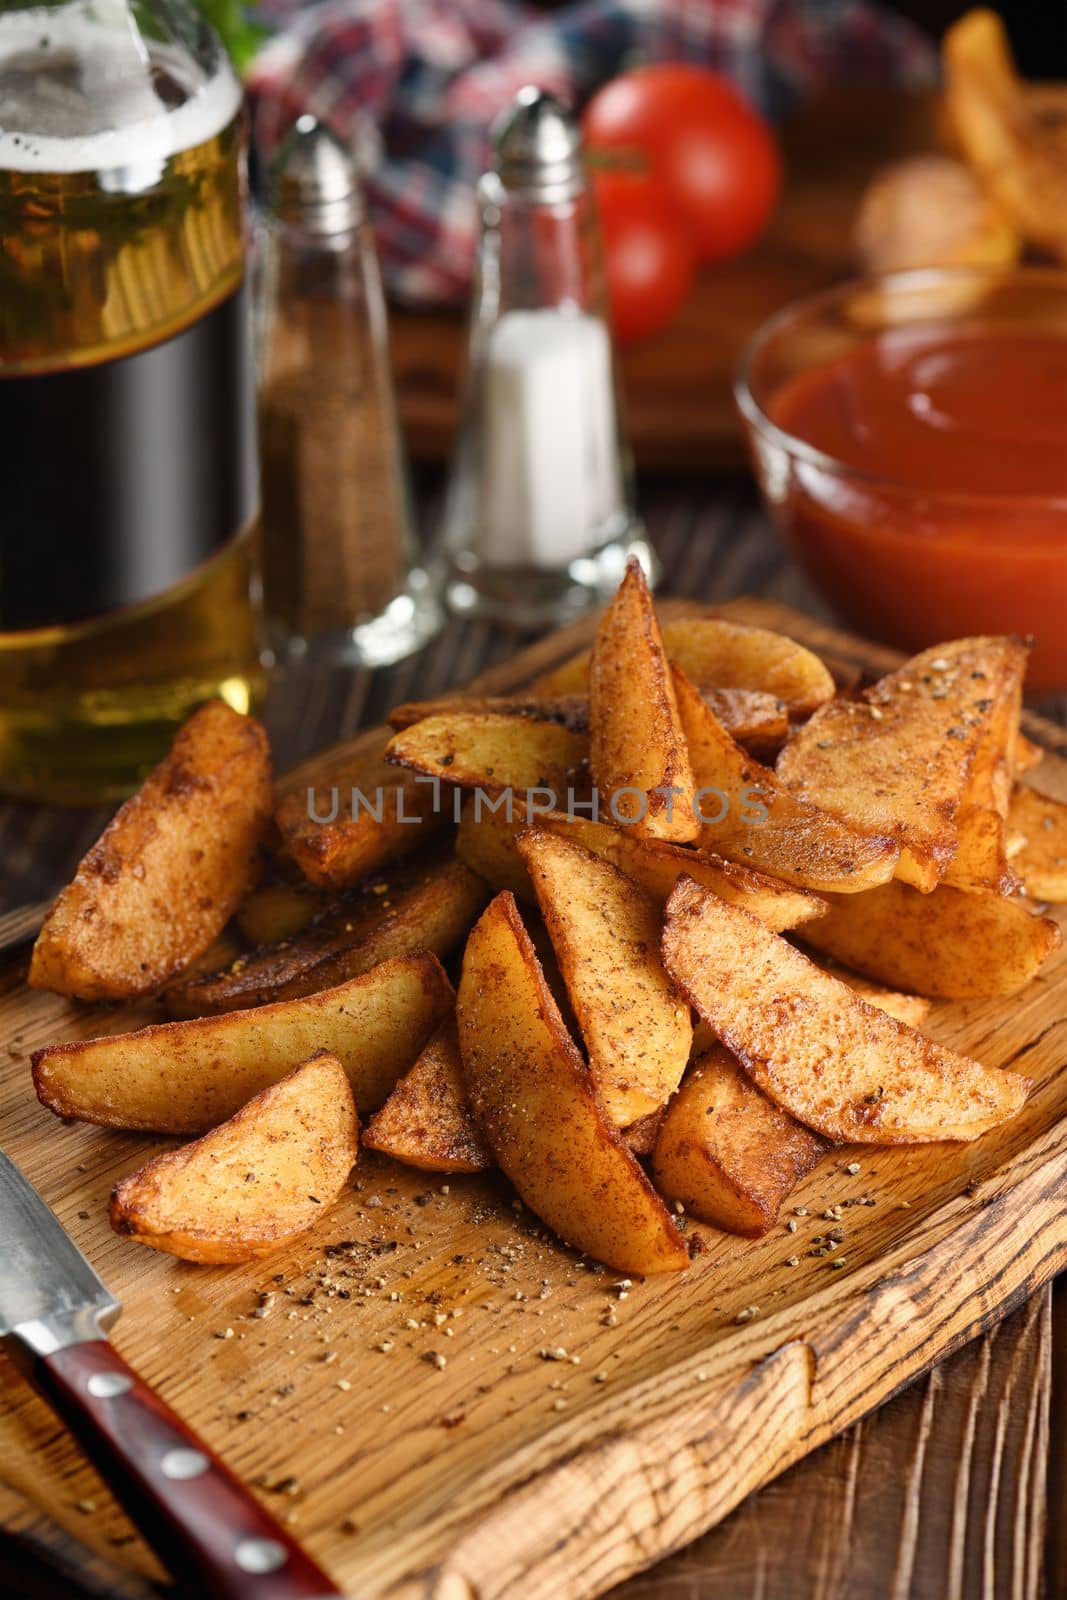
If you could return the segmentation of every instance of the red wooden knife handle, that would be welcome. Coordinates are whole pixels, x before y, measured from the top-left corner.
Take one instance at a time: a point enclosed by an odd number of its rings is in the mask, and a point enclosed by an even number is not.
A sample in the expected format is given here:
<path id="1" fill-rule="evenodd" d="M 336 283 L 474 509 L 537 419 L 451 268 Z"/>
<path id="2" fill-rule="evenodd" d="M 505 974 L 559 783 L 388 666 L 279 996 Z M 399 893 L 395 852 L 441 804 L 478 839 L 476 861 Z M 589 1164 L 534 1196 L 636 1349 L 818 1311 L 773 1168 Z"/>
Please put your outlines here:
<path id="1" fill-rule="evenodd" d="M 193 1585 L 194 1592 L 224 1600 L 310 1600 L 342 1593 L 226 1467 L 127 1364 L 106 1339 L 74 1344 L 34 1361 L 33 1378 L 37 1387 L 71 1430 L 136 1525 L 176 1579 Z"/>

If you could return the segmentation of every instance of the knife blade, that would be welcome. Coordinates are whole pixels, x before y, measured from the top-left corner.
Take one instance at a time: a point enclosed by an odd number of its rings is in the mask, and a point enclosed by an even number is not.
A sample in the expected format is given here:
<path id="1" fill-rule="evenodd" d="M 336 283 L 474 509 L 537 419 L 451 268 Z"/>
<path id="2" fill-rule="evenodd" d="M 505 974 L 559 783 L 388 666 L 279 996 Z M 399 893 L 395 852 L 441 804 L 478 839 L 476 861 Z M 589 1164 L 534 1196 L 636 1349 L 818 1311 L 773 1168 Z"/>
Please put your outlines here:
<path id="1" fill-rule="evenodd" d="M 123 1359 L 105 1335 L 122 1308 L 20 1169 L 0 1151 L 0 1339 L 21 1369 L 70 1429 L 133 1520 L 176 1579 L 217 1600 L 319 1600 L 343 1594 L 233 1474 Z"/>

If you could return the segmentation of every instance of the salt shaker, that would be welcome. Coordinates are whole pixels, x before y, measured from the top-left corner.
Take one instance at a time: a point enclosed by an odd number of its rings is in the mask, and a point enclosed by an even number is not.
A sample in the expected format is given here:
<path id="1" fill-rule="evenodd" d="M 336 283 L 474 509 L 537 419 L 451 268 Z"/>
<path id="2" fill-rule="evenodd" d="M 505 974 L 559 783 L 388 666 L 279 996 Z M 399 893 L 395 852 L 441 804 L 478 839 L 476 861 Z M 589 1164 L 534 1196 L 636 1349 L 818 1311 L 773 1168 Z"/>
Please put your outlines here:
<path id="1" fill-rule="evenodd" d="M 313 653 L 315 658 L 373 666 L 387 665 L 416 649 L 438 628 L 441 618 L 434 584 L 416 558 L 405 458 L 396 419 L 380 271 L 355 163 L 347 149 L 312 116 L 302 116 L 275 161 L 262 272 L 264 323 L 261 338 L 260 429 L 262 467 L 264 603 L 272 645 L 284 657 Z"/>
<path id="2" fill-rule="evenodd" d="M 654 560 L 635 512 L 629 460 L 620 425 L 612 347 L 606 319 L 596 213 L 575 122 L 555 97 L 527 86 L 494 127 L 495 164 L 480 182 L 481 234 L 469 322 L 467 374 L 461 420 L 446 499 L 442 539 L 447 575 L 446 595 L 452 608 L 535 626 L 560 623 L 615 591 L 629 555 L 637 555 L 651 576 Z"/>

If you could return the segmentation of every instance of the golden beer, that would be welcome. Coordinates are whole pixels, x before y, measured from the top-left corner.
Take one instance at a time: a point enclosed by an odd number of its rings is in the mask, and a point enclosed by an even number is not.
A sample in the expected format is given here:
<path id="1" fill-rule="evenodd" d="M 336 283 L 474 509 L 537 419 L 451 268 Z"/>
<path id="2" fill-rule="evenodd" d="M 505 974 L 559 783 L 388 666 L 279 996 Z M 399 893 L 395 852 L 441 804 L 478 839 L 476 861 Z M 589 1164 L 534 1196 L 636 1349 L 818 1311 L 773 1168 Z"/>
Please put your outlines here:
<path id="1" fill-rule="evenodd" d="M 87 800 L 122 794 L 155 760 L 194 705 L 216 694 L 245 711 L 262 690 L 254 588 L 257 487 L 252 359 L 245 277 L 240 89 L 217 42 L 192 22 L 196 46 L 132 33 L 126 4 L 105 0 L 91 9 L 79 4 L 0 11 L 0 507 L 0 790 L 41 798 Z"/>

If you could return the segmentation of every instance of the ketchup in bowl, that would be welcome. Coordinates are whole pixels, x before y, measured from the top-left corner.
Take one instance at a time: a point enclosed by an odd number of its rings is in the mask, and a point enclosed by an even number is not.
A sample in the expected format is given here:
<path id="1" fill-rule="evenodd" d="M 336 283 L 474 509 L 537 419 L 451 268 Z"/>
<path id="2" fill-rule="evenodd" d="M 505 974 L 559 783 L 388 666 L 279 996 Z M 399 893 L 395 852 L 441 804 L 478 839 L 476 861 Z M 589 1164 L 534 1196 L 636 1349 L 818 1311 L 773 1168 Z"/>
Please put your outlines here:
<path id="1" fill-rule="evenodd" d="M 761 486 L 793 553 L 834 606 L 860 630 L 909 651 L 972 632 L 1032 634 L 1036 641 L 1027 685 L 1046 688 L 1067 685 L 1067 276 L 1035 270 L 1032 295 L 1026 269 L 962 295 L 957 273 L 902 274 L 865 289 L 852 286 L 808 302 L 817 314 L 786 313 L 758 336 L 739 393 Z M 941 277 L 955 285 L 955 293 L 935 293 Z M 773 348 L 787 335 L 791 354 Z M 870 327 L 875 307 L 885 325 Z"/>

